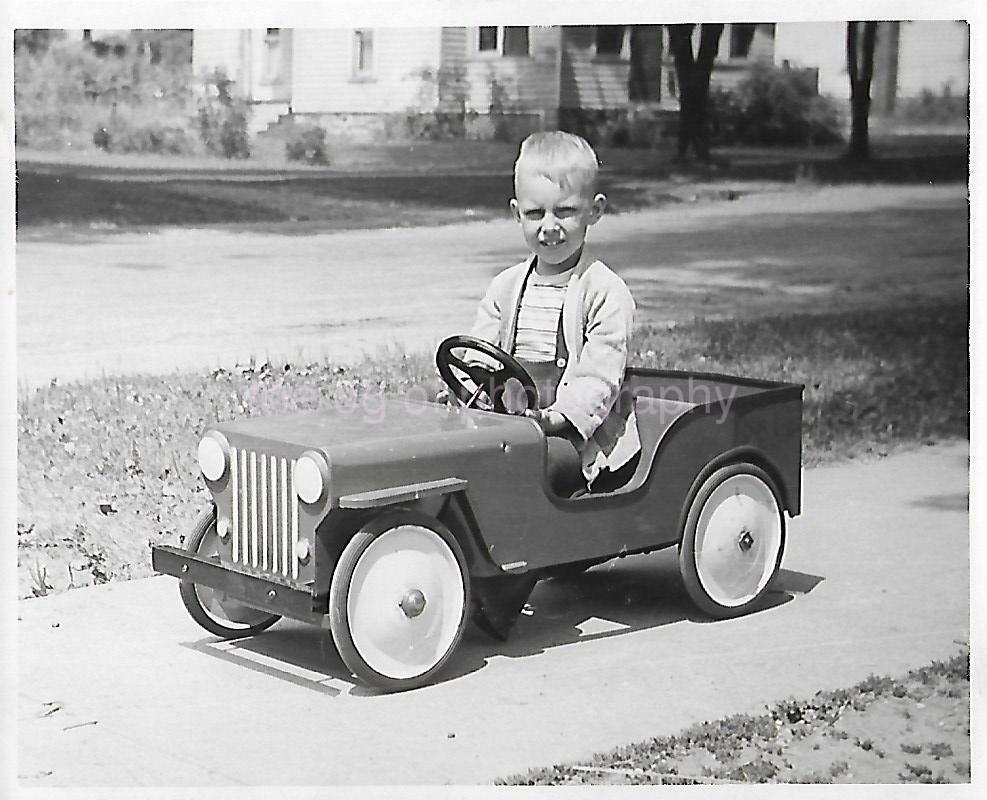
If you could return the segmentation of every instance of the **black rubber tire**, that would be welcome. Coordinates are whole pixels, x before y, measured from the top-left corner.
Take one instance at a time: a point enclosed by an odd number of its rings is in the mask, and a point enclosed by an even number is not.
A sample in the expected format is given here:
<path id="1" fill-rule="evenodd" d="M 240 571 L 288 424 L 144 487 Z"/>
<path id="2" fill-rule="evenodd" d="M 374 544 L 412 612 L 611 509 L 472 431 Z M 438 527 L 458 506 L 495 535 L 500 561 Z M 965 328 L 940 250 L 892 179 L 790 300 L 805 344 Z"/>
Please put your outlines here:
<path id="1" fill-rule="evenodd" d="M 390 692 L 405 691 L 430 683 L 445 665 L 459 644 L 470 618 L 470 577 L 464 554 L 454 535 L 436 519 L 422 513 L 406 509 L 393 509 L 384 512 L 363 526 L 347 543 L 337 563 L 332 578 L 329 597 L 330 631 L 340 657 L 352 674 L 367 685 Z M 347 613 L 347 601 L 354 572 L 361 557 L 371 544 L 386 532 L 403 525 L 423 527 L 438 535 L 451 550 L 457 562 L 463 585 L 463 612 L 453 639 L 444 653 L 431 668 L 421 674 L 406 679 L 382 674 L 368 665 L 355 645 Z"/>
<path id="2" fill-rule="evenodd" d="M 757 465 L 742 462 L 719 468 L 706 478 L 690 500 L 679 544 L 678 557 L 679 568 L 686 591 L 693 602 L 702 612 L 715 619 L 728 619 L 738 617 L 755 610 L 762 602 L 780 568 L 786 545 L 786 529 L 784 512 L 777 487 L 769 475 Z M 767 485 L 773 496 L 781 527 L 780 547 L 770 577 L 754 597 L 741 605 L 731 606 L 721 604 L 708 594 L 699 577 L 695 556 L 696 537 L 699 518 L 705 504 L 715 489 L 727 479 L 742 474 L 752 475 Z"/>
<path id="3" fill-rule="evenodd" d="M 181 599 L 190 616 L 203 628 L 214 635 L 227 639 L 235 639 L 253 636 L 269 628 L 282 618 L 278 615 L 268 614 L 260 622 L 244 627 L 229 627 L 222 624 L 206 611 L 196 591 L 196 584 L 187 580 L 181 580 L 179 588 Z M 187 542 L 186 551 L 198 555 L 206 537 L 215 526 L 216 522 L 215 507 L 211 506 L 198 517 Z M 259 615 L 266 613 L 258 611 Z"/>

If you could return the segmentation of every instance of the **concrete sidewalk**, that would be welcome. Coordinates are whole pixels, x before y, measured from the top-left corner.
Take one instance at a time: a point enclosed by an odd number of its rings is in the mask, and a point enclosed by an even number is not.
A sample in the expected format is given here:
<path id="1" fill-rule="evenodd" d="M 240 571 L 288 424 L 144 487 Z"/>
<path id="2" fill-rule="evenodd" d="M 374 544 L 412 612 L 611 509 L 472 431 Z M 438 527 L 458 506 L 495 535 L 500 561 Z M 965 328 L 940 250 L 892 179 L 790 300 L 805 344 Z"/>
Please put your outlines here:
<path id="1" fill-rule="evenodd" d="M 381 695 L 350 683 L 326 632 L 285 621 L 253 640 L 228 643 L 206 634 L 184 613 L 173 578 L 157 577 L 20 602 L 17 626 L 20 664 L 19 745 L 20 786 L 277 785 L 484 783 L 537 766 L 579 759 L 620 744 L 676 732 L 690 724 L 739 712 L 756 712 L 772 701 L 852 684 L 872 673 L 896 673 L 954 653 L 969 634 L 968 447 L 961 442 L 904 452 L 882 460 L 825 466 L 805 472 L 803 515 L 791 523 L 785 564 L 769 608 L 742 619 L 711 623 L 696 615 L 680 584 L 673 550 L 603 565 L 570 582 L 544 581 L 532 595 L 533 615 L 522 617 L 509 643 L 496 643 L 471 629 L 442 683 L 399 695 Z"/>

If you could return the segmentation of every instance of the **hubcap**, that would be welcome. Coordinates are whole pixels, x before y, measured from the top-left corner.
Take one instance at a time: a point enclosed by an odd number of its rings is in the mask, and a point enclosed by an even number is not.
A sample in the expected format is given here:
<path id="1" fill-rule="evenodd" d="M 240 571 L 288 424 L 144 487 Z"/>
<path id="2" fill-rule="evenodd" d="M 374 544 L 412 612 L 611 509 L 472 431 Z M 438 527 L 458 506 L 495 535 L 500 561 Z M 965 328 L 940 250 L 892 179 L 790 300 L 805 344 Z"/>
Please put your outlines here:
<path id="1" fill-rule="evenodd" d="M 395 679 L 410 679 L 423 674 L 442 662 L 456 643 L 465 613 L 465 582 L 455 555 L 447 543 L 435 532 L 422 526 L 400 525 L 379 535 L 368 545 L 355 564 L 348 588 L 346 611 L 353 644 L 363 661 L 377 673 Z"/>
<path id="2" fill-rule="evenodd" d="M 739 474 L 728 478 L 714 489 L 704 504 L 697 522 L 695 541 L 695 561 L 698 578 L 709 598 L 723 607 L 736 607 L 749 602 L 764 589 L 774 572 L 782 544 L 782 522 L 781 511 L 771 489 L 759 477 L 748 474 Z"/>
<path id="3" fill-rule="evenodd" d="M 425 607 L 426 602 L 424 594 L 419 589 L 415 589 L 408 592 L 404 597 L 399 604 L 400 607 L 407 617 L 412 618 L 421 614 Z"/>

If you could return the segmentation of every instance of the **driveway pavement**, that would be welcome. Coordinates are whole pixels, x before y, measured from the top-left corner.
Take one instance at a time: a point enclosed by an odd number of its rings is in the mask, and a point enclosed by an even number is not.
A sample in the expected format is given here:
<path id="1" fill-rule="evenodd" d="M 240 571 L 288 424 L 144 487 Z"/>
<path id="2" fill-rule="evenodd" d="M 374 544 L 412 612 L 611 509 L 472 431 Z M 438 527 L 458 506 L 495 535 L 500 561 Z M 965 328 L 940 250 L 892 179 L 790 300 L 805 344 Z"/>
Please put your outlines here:
<path id="1" fill-rule="evenodd" d="M 153 233 L 70 233 L 53 228 L 23 234 L 17 244 L 18 378 L 27 386 L 123 372 L 157 372 L 232 365 L 250 359 L 330 359 L 346 362 L 388 346 L 429 350 L 444 336 L 469 330 L 477 303 L 492 274 L 524 257 L 518 227 L 508 220 L 441 227 L 292 235 L 237 229 L 161 229 Z M 872 307 L 933 297 L 964 298 L 968 280 L 968 212 L 965 186 L 957 183 L 940 186 L 844 186 L 741 197 L 733 202 L 683 204 L 659 210 L 607 216 L 591 232 L 592 245 L 626 280 L 638 302 L 637 326 L 709 317 Z"/>
<path id="2" fill-rule="evenodd" d="M 896 673 L 953 654 L 969 634 L 968 452 L 964 442 L 909 451 L 881 460 L 824 466 L 805 472 L 803 514 L 790 525 L 787 557 L 769 608 L 742 619 L 711 623 L 696 615 L 684 594 L 671 550 L 599 566 L 572 582 L 544 581 L 532 594 L 533 615 L 522 617 L 506 645 L 470 631 L 443 682 L 412 692 L 385 696 L 351 684 L 326 635 L 315 628 L 282 622 L 256 639 L 227 644 L 205 633 L 184 613 L 173 578 L 159 577 L 74 591 L 19 603 L 19 773 L 21 786 L 430 784 L 486 782 L 537 766 L 586 758 L 597 750 L 682 730 L 682 726 L 739 712 L 756 712 L 769 702 L 851 684 L 873 673 Z"/>

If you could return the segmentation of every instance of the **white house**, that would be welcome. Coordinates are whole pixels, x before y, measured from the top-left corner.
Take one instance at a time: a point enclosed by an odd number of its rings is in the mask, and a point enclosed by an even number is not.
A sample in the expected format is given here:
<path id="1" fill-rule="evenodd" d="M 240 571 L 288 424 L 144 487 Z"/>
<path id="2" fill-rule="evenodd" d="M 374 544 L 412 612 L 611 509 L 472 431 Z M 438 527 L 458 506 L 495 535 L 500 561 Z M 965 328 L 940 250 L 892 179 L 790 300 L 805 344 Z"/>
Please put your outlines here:
<path id="1" fill-rule="evenodd" d="M 314 115 L 325 128 L 360 138 L 373 138 L 383 131 L 388 115 L 465 108 L 483 114 L 498 113 L 511 117 L 527 128 L 553 127 L 580 113 L 625 107 L 629 101 L 649 103 L 660 109 L 677 110 L 677 96 L 665 26 L 501 26 L 416 28 L 195 30 L 192 61 L 197 72 L 222 68 L 254 106 L 253 128 L 258 131 L 285 114 Z M 738 23 L 725 26 L 713 81 L 725 85 L 739 80 L 753 62 L 773 60 L 775 25 L 768 23 Z"/>

